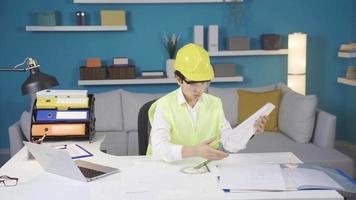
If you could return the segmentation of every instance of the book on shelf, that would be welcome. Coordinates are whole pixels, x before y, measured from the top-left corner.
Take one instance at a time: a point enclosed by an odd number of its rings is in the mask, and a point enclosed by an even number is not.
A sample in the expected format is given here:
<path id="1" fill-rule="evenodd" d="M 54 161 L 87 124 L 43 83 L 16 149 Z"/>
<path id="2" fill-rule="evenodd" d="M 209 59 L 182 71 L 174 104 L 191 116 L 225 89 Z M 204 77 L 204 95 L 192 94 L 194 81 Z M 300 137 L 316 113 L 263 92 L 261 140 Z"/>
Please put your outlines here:
<path id="1" fill-rule="evenodd" d="M 340 48 L 340 52 L 351 53 L 356 53 L 356 43 L 349 43 L 347 44 L 341 44 Z"/>
<path id="2" fill-rule="evenodd" d="M 129 59 L 126 57 L 114 57 L 113 60 L 113 65 L 128 65 L 129 63 Z"/>
<path id="3" fill-rule="evenodd" d="M 141 74 L 143 76 L 163 76 L 166 74 L 162 71 L 142 71 Z"/>

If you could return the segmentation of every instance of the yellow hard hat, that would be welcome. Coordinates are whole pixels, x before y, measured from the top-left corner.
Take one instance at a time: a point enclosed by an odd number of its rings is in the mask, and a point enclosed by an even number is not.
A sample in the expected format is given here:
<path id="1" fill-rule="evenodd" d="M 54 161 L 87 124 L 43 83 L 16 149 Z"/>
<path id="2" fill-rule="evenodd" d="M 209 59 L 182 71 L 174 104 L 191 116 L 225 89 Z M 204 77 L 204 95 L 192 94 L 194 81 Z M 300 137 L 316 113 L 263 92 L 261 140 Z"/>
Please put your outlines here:
<path id="1" fill-rule="evenodd" d="M 186 45 L 179 49 L 177 53 L 174 68 L 182 74 L 188 79 L 192 81 L 206 81 L 214 79 L 214 72 L 210 62 L 210 59 L 207 51 L 198 45 L 191 43 Z"/>

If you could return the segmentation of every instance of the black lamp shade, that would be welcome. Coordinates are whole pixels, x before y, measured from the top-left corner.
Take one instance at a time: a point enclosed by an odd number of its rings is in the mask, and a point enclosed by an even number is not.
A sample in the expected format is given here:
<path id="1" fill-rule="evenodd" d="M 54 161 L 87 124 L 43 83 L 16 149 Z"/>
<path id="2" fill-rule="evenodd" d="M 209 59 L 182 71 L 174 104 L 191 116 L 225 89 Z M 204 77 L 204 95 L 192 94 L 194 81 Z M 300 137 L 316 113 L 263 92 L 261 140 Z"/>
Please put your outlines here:
<path id="1" fill-rule="evenodd" d="M 32 68 L 34 69 L 30 69 L 30 75 L 22 85 L 22 95 L 25 95 L 35 93 L 39 91 L 43 90 L 59 85 L 59 84 L 56 78 L 50 75 L 40 72 L 41 71 L 37 68 Z"/>

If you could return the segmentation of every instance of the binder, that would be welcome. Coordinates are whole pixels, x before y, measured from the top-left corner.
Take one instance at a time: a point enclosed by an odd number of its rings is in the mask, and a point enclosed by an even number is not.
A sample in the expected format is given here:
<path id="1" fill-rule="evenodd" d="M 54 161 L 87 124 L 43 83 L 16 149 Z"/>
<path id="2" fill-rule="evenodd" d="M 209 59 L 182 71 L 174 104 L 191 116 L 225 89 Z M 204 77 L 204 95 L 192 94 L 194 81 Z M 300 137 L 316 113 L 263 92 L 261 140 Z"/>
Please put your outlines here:
<path id="1" fill-rule="evenodd" d="M 54 97 L 48 98 L 39 97 L 41 98 L 37 98 L 36 105 L 37 108 L 42 109 L 55 109 L 57 108 L 59 110 L 68 110 L 68 108 L 88 108 L 89 97 L 81 98 L 58 98 Z"/>
<path id="2" fill-rule="evenodd" d="M 43 90 L 36 93 L 36 95 L 37 98 L 49 98 L 53 97 L 64 98 L 83 98 L 87 97 L 87 90 Z"/>
<path id="3" fill-rule="evenodd" d="M 87 110 L 73 110 L 67 111 L 47 110 L 37 110 L 36 117 L 36 121 L 39 122 L 51 122 L 49 121 L 56 122 L 64 121 L 69 122 L 84 122 L 89 121 L 89 111 Z"/>
<path id="4" fill-rule="evenodd" d="M 44 136 L 42 135 L 47 134 L 47 136 L 81 136 L 85 135 L 85 125 L 84 123 L 82 124 L 33 124 L 32 126 L 31 133 L 33 137 Z"/>
<path id="5" fill-rule="evenodd" d="M 219 41 L 219 26 L 217 25 L 210 25 L 208 28 L 208 51 L 211 52 L 218 52 L 218 48 L 220 46 L 218 45 Z"/>
<path id="6" fill-rule="evenodd" d="M 204 26 L 202 25 L 195 25 L 194 28 L 193 39 L 195 44 L 200 45 L 203 49 L 204 47 Z"/>

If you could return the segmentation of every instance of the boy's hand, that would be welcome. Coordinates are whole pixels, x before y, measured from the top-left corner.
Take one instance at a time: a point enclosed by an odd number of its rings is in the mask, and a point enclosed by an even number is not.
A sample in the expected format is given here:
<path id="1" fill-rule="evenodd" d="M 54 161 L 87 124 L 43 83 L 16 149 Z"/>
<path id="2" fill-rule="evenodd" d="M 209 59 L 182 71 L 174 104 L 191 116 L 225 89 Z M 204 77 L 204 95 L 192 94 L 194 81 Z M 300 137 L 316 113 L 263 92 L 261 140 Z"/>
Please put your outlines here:
<path id="1" fill-rule="evenodd" d="M 261 116 L 255 123 L 256 132 L 257 134 L 259 133 L 263 133 L 265 128 L 265 126 L 268 120 L 268 116 Z"/>
<path id="2" fill-rule="evenodd" d="M 202 142 L 200 145 L 192 146 L 185 146 L 183 147 L 182 152 L 183 157 L 187 157 L 196 156 L 204 158 L 208 160 L 220 160 L 228 156 L 228 153 L 222 152 L 224 151 L 217 150 L 209 146 L 212 143 L 216 140 L 216 138 L 212 138 Z"/>

